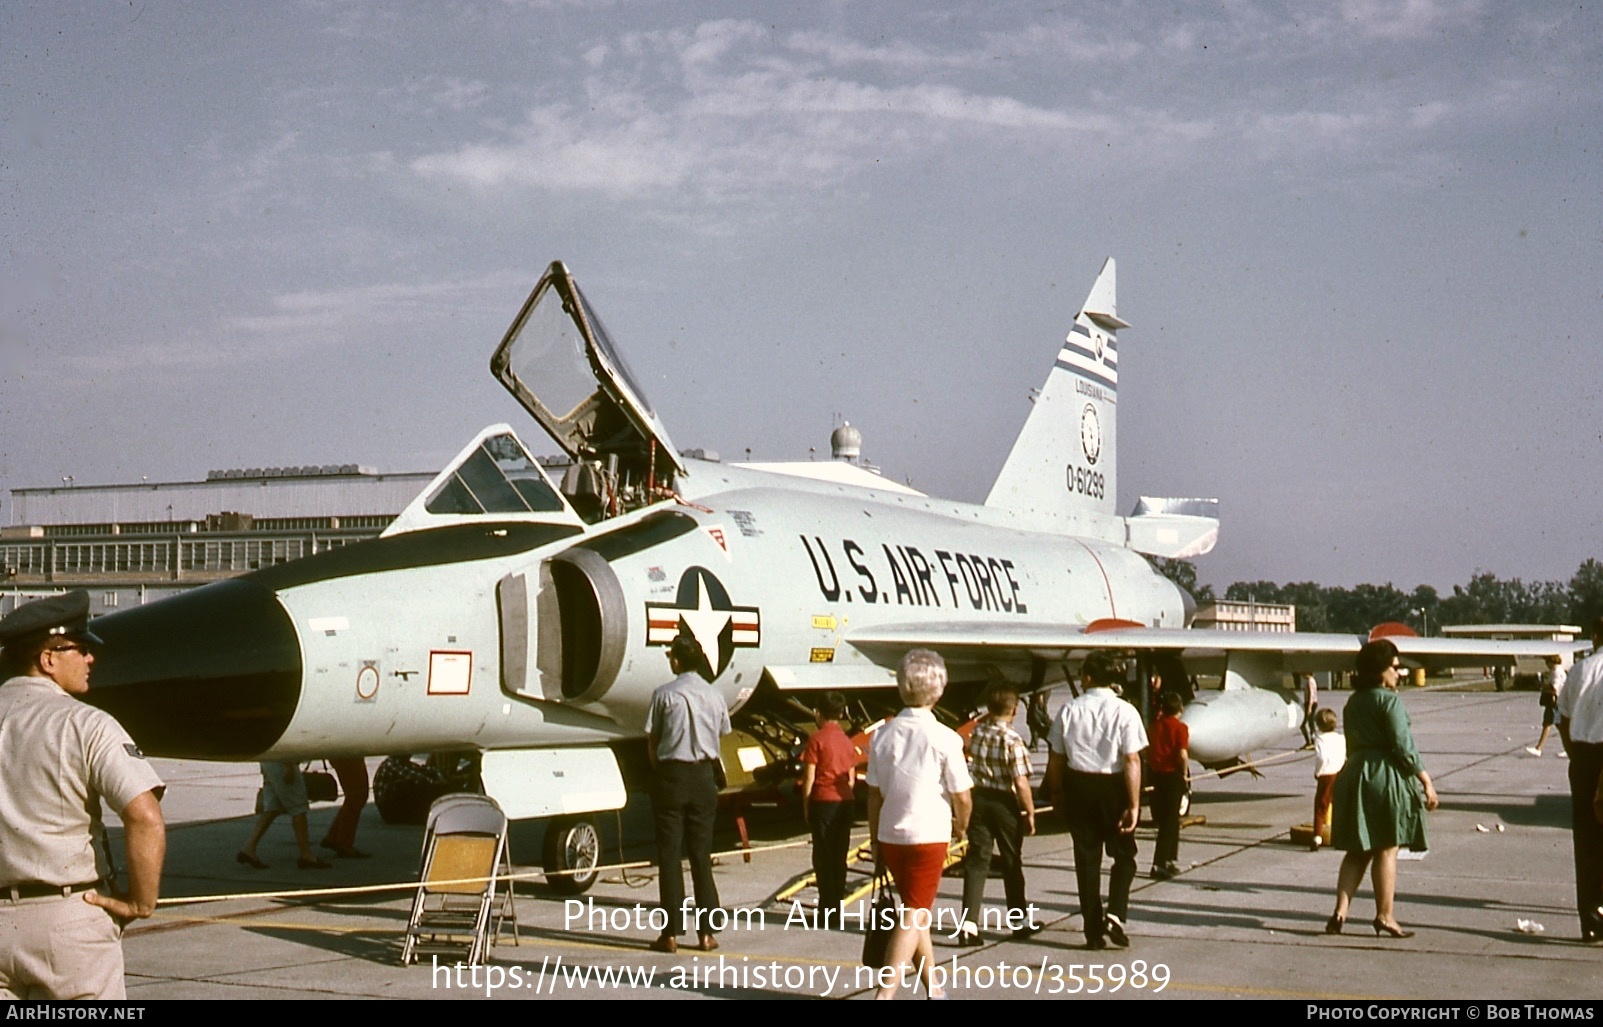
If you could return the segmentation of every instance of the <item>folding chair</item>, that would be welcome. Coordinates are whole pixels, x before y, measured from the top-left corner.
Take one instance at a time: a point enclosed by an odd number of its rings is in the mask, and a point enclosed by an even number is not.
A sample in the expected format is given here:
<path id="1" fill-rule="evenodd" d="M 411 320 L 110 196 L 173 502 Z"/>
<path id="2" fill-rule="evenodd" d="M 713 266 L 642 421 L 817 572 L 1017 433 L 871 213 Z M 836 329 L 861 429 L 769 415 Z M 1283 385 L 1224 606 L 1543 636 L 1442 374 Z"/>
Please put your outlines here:
<path id="1" fill-rule="evenodd" d="M 415 960 L 419 945 L 461 947 L 465 936 L 469 966 L 483 963 L 489 945 L 498 939 L 506 922 L 510 920 L 515 946 L 519 938 L 512 883 L 506 880 L 504 891 L 497 887 L 512 872 L 507 839 L 508 820 L 492 798 L 471 794 L 452 794 L 437 799 L 430 807 L 424 837 L 418 887 L 410 914 L 402 956 L 403 967 Z"/>

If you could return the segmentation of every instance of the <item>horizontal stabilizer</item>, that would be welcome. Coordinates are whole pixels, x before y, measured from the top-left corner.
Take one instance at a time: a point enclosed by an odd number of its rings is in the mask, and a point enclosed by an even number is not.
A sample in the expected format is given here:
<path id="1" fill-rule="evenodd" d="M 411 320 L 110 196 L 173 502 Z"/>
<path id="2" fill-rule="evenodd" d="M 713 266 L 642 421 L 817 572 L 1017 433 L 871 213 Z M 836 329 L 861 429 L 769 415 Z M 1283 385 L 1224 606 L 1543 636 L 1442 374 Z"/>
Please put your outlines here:
<path id="1" fill-rule="evenodd" d="M 1154 557 L 1187 559 L 1205 554 L 1212 550 L 1217 541 L 1219 526 L 1217 499 L 1194 499 L 1141 497 L 1130 517 L 1126 518 L 1126 545 L 1137 552 Z"/>

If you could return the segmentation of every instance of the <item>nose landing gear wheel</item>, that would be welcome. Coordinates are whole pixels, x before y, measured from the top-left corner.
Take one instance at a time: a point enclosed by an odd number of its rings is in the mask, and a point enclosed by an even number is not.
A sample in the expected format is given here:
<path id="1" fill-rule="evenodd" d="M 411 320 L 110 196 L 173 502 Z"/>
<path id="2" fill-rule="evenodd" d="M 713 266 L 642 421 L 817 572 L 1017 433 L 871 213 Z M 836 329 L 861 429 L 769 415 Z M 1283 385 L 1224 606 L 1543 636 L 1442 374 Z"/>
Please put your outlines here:
<path id="1" fill-rule="evenodd" d="M 598 880 L 601 851 L 601 840 L 595 822 L 587 817 L 555 818 L 547 828 L 543 863 L 549 885 L 556 891 L 565 894 L 583 894 Z"/>

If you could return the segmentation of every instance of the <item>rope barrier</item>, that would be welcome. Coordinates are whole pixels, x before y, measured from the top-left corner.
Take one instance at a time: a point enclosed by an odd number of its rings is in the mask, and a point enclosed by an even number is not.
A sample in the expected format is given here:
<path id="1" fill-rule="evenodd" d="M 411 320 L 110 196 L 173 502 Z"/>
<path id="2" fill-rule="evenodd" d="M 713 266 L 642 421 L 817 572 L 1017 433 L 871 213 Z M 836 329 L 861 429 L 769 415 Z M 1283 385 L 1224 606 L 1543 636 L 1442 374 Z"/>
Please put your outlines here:
<path id="1" fill-rule="evenodd" d="M 230 893 L 162 898 L 157 901 L 158 908 L 171 906 L 194 905 L 240 900 L 272 900 L 299 901 L 316 898 L 415 890 L 422 882 L 413 881 L 325 888 Z M 447 887 L 485 883 L 491 880 L 513 882 L 596 873 L 625 872 L 655 866 L 651 861 L 632 861 L 563 871 L 525 870 L 506 875 L 483 876 L 427 882 L 433 887 Z M 725 850 L 713 853 L 712 858 L 742 857 L 797 848 L 812 843 L 808 840 Z"/>

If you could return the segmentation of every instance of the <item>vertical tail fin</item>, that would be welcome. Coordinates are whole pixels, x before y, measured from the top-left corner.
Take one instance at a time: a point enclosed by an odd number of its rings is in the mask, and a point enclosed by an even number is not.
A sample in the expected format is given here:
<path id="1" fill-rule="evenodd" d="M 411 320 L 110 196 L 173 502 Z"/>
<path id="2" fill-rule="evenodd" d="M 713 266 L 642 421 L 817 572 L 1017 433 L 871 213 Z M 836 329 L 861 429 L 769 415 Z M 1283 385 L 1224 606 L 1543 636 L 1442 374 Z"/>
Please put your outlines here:
<path id="1" fill-rule="evenodd" d="M 1129 326 L 1117 317 L 1115 261 L 1110 257 L 1104 264 L 1082 308 L 1076 316 L 1035 404 L 985 502 L 990 507 L 1011 511 L 1041 527 L 1097 535 L 1113 530 L 1116 495 L 1116 400 L 1118 373 L 1116 330 Z"/>

